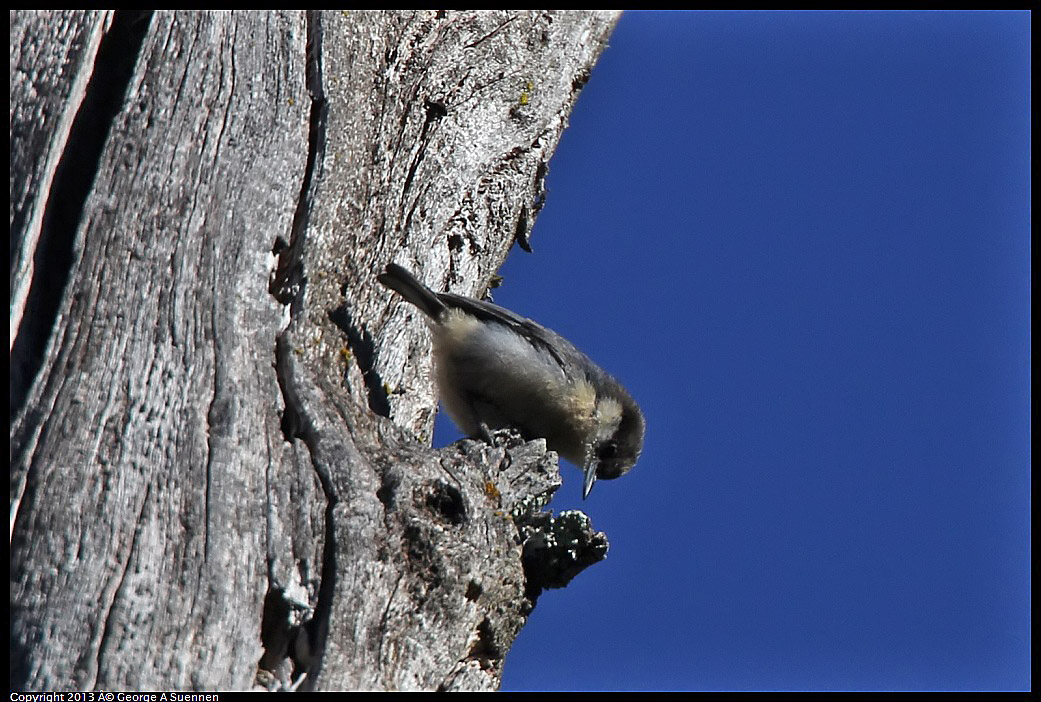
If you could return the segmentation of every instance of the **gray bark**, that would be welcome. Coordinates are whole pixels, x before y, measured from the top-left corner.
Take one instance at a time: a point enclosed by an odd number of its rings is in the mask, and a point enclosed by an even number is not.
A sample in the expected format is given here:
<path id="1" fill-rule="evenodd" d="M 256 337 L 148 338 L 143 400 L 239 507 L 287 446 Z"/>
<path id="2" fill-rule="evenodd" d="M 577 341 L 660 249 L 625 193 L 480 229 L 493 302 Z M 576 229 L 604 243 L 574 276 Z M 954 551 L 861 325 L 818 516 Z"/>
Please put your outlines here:
<path id="1" fill-rule="evenodd" d="M 36 249 L 46 200 L 57 163 L 67 141 L 72 121 L 82 102 L 87 80 L 102 35 L 111 16 L 110 12 L 85 11 L 22 13 L 11 10 L 10 14 L 11 54 L 10 103 L 10 129 L 11 163 L 21 165 L 17 170 L 12 166 L 10 178 L 11 327 L 10 339 L 13 340 L 20 324 L 29 284 L 32 280 L 32 253 Z M 43 28 L 54 38 L 46 41 L 34 40 L 33 33 Z"/>
<path id="2" fill-rule="evenodd" d="M 467 440 L 438 451 L 428 448 L 435 407 L 428 334 L 415 313 L 376 283 L 375 276 L 391 259 L 409 266 L 435 288 L 480 295 L 517 237 L 524 244 L 542 198 L 542 177 L 575 100 L 618 15 L 604 12 L 17 12 L 11 13 L 11 668 L 13 689 L 497 689 L 505 655 L 543 588 L 560 586 L 606 553 L 606 542 L 579 512 L 554 517 L 541 511 L 559 483 L 555 454 L 503 434 L 495 447 Z"/>

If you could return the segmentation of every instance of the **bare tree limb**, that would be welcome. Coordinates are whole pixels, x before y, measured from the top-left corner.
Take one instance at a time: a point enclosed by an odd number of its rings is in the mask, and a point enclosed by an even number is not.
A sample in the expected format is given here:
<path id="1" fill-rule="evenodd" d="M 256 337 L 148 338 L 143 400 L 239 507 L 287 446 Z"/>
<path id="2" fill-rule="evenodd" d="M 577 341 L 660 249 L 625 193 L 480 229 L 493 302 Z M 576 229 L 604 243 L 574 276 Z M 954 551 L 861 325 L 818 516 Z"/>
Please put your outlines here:
<path id="1" fill-rule="evenodd" d="M 11 546 L 12 686 L 17 689 L 276 689 L 496 689 L 508 649 L 543 587 L 558 587 L 606 552 L 606 541 L 577 513 L 556 517 L 540 512 L 559 482 L 555 457 L 540 441 L 492 446 L 468 441 L 437 451 L 427 448 L 435 408 L 426 331 L 413 314 L 375 283 L 375 275 L 390 259 L 408 264 L 434 287 L 479 294 L 516 239 L 524 243 L 541 201 L 545 165 L 617 14 L 589 12 L 19 12 L 12 13 Z"/>

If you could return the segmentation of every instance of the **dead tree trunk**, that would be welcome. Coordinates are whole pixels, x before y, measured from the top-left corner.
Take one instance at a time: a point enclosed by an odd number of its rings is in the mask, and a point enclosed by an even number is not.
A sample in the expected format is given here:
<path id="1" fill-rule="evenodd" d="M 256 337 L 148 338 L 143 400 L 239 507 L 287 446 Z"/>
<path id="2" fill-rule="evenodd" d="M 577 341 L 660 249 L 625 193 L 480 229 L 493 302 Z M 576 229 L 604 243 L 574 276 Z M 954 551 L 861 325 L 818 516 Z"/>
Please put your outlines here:
<path id="1" fill-rule="evenodd" d="M 496 689 L 503 658 L 543 587 L 558 587 L 606 552 L 606 542 L 578 512 L 554 518 L 540 511 L 559 482 L 555 458 L 539 441 L 504 448 L 466 441 L 436 452 L 428 447 L 435 407 L 427 332 L 414 313 L 375 283 L 375 274 L 390 260 L 406 263 L 433 286 L 474 295 L 482 292 L 516 238 L 523 244 L 541 202 L 545 164 L 617 15 L 598 12 L 11 12 L 11 668 L 13 689 L 243 689 L 300 684 L 305 689 Z"/>

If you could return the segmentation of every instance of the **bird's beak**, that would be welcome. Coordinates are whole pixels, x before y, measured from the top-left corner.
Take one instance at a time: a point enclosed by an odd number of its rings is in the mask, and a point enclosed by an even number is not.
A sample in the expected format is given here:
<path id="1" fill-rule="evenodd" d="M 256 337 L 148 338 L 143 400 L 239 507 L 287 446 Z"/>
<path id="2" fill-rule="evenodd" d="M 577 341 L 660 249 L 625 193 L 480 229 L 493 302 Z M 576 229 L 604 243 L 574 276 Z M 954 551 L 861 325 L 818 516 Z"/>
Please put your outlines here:
<path id="1" fill-rule="evenodd" d="M 586 499 L 592 488 L 596 480 L 597 460 L 587 460 L 585 464 L 584 471 L 583 499 Z"/>

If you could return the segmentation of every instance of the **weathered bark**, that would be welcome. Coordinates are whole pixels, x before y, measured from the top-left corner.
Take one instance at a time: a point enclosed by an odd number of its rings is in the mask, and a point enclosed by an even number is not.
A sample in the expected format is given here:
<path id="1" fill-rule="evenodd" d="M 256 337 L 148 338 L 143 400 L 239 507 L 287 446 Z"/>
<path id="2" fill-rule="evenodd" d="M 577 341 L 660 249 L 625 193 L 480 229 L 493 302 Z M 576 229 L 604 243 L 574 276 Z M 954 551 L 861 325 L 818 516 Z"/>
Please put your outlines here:
<path id="1" fill-rule="evenodd" d="M 554 519 L 540 511 L 559 482 L 555 458 L 540 441 L 520 445 L 504 435 L 499 447 L 468 441 L 437 451 L 427 447 L 435 408 L 427 331 L 413 312 L 374 281 L 388 260 L 405 263 L 436 288 L 481 293 L 517 236 L 524 242 L 541 201 L 545 164 L 617 15 L 589 12 L 42 13 L 11 14 L 11 331 L 11 550 L 12 686 L 19 689 L 243 689 L 301 684 L 313 689 L 495 689 L 506 653 L 542 587 L 560 587 L 582 568 L 604 556 L 606 543 L 577 512 Z"/>

